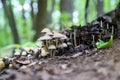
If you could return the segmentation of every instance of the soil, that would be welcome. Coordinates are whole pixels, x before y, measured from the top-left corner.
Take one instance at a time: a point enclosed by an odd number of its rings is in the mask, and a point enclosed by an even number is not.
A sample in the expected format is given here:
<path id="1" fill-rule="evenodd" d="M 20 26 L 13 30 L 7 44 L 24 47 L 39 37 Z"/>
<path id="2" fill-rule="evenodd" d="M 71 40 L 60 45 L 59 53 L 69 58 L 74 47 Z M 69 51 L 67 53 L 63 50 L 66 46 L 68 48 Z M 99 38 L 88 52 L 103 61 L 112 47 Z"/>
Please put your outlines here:
<path id="1" fill-rule="evenodd" d="M 19 70 L 12 69 L 8 69 L 4 70 L 7 71 L 4 73 L 10 74 L 9 76 L 5 74 L 4 75 L 2 74 L 0 78 L 0 80 L 5 80 L 7 79 L 3 79 L 3 77 L 5 78 L 6 76 L 6 78 L 10 77 L 7 80 L 42 80 L 120 80 L 120 40 L 118 39 L 117 38 L 114 42 L 113 46 L 112 46 L 109 48 L 97 51 L 92 55 L 82 55 L 72 56 L 74 57 L 69 56 L 65 57 L 66 56 L 56 57 L 41 60 L 39 61 L 39 65 L 37 64 L 31 67 L 29 67 L 25 69 L 24 68 Z M 73 55 L 80 54 L 78 53 L 77 53 Z M 30 69 L 33 68 L 35 69 Z"/>

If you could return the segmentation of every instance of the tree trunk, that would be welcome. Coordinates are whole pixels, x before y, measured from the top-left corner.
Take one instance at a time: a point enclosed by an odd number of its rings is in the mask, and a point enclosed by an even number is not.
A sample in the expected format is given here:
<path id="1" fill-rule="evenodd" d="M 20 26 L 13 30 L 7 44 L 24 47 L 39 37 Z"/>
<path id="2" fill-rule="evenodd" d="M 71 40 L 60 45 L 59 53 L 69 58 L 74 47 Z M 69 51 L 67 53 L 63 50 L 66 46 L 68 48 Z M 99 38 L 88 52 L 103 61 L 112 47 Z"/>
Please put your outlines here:
<path id="1" fill-rule="evenodd" d="M 88 22 L 87 17 L 88 19 L 89 7 L 89 0 L 86 0 L 85 11 L 85 22 L 87 23 Z"/>
<path id="2" fill-rule="evenodd" d="M 52 1 L 51 8 L 48 14 L 48 23 L 51 23 L 52 21 L 52 14 L 54 10 L 55 2 L 55 0 L 50 0 Z"/>
<path id="3" fill-rule="evenodd" d="M 71 20 L 72 21 L 73 16 L 72 18 L 73 8 L 74 8 L 73 5 L 74 0 L 60 0 L 60 11 L 61 13 L 65 12 L 69 14 L 70 16 L 69 20 Z"/>
<path id="4" fill-rule="evenodd" d="M 97 12 L 97 17 L 103 15 L 104 14 L 103 5 L 103 0 L 97 0 L 96 8 Z"/>
<path id="5" fill-rule="evenodd" d="M 34 17 L 34 11 L 33 4 L 34 2 L 35 1 L 31 0 L 30 4 L 31 8 L 31 14 L 30 12 L 31 15 L 32 20 Z"/>
<path id="6" fill-rule="evenodd" d="M 11 4 L 10 0 L 7 1 L 9 2 L 8 6 L 6 0 L 1 0 L 2 4 L 3 4 L 4 12 L 8 18 L 9 23 L 13 37 L 14 41 L 14 43 L 20 43 L 19 38 L 18 32 L 16 27 L 16 23 L 14 18 L 14 14 L 13 13 Z"/>
<path id="7" fill-rule="evenodd" d="M 31 8 L 31 12 L 30 12 L 32 20 L 32 29 L 35 30 L 36 22 L 36 14 L 34 14 L 34 9 L 33 5 L 34 1 L 32 0 L 31 0 L 30 4 Z"/>
<path id="8" fill-rule="evenodd" d="M 36 20 L 35 24 L 36 22 L 35 27 L 36 33 L 34 37 L 33 41 L 36 41 L 40 36 L 40 32 L 45 26 L 46 28 L 47 20 L 47 0 L 38 0 L 38 12 L 36 16 L 36 18 L 35 22 Z"/>
<path id="9" fill-rule="evenodd" d="M 118 31 L 118 36 L 120 39 L 120 3 L 119 3 L 115 11 L 115 21 L 117 25 Z"/>

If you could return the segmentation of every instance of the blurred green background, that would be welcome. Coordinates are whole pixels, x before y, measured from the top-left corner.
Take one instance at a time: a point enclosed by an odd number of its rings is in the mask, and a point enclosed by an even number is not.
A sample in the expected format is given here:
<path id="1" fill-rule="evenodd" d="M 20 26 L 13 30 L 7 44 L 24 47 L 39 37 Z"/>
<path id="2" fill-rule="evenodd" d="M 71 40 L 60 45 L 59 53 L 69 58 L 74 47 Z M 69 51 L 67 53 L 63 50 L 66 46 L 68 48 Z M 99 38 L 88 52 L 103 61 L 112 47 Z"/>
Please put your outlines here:
<path id="1" fill-rule="evenodd" d="M 91 22 L 93 20 L 98 16 L 102 15 L 115 9 L 117 5 L 120 1 L 118 0 L 0 0 L 0 55 L 1 53 L 3 54 L 8 53 L 11 48 L 21 46 L 36 46 L 36 44 L 38 44 L 37 40 L 40 35 L 40 31 L 45 27 L 47 27 L 53 30 L 61 30 L 65 28 L 69 28 L 72 24 L 77 25 L 83 25 L 87 23 L 87 22 Z M 18 45 L 15 45 L 16 44 Z"/>

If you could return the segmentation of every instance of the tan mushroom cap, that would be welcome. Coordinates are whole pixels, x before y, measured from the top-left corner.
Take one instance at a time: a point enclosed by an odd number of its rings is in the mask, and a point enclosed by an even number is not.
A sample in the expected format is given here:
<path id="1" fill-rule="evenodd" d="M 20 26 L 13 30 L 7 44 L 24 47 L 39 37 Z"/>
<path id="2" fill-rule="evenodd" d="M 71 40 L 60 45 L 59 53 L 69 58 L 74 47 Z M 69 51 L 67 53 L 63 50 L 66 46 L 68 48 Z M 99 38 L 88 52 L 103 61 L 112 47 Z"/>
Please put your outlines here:
<path id="1" fill-rule="evenodd" d="M 51 50 L 56 49 L 55 45 L 51 45 L 47 48 Z"/>
<path id="2" fill-rule="evenodd" d="M 47 40 L 51 40 L 52 39 L 49 35 L 45 35 L 41 37 L 37 40 L 43 41 Z"/>
<path id="3" fill-rule="evenodd" d="M 46 32 L 46 35 L 53 36 L 53 34 L 50 30 L 49 32 Z"/>
<path id="4" fill-rule="evenodd" d="M 62 34 L 64 36 L 60 39 L 64 40 L 67 40 L 68 39 L 66 35 Z"/>
<path id="5" fill-rule="evenodd" d="M 43 33 L 51 32 L 50 29 L 46 28 L 45 28 L 40 32 Z"/>
<path id="6" fill-rule="evenodd" d="M 72 45 L 72 43 L 71 42 L 67 42 L 67 45 Z"/>
<path id="7" fill-rule="evenodd" d="M 54 32 L 53 38 L 64 38 L 64 35 L 58 32 Z"/>
<path id="8" fill-rule="evenodd" d="M 43 57 L 48 55 L 49 54 L 43 47 L 41 50 L 41 56 L 43 56 Z"/>
<path id="9" fill-rule="evenodd" d="M 0 68 L 4 68 L 5 66 L 5 62 L 1 60 L 0 61 Z"/>
<path id="10" fill-rule="evenodd" d="M 67 47 L 67 44 L 65 43 L 62 44 L 63 47 Z"/>
<path id="11" fill-rule="evenodd" d="M 67 44 L 65 43 L 63 43 L 59 45 L 58 48 L 63 48 L 67 47 Z"/>

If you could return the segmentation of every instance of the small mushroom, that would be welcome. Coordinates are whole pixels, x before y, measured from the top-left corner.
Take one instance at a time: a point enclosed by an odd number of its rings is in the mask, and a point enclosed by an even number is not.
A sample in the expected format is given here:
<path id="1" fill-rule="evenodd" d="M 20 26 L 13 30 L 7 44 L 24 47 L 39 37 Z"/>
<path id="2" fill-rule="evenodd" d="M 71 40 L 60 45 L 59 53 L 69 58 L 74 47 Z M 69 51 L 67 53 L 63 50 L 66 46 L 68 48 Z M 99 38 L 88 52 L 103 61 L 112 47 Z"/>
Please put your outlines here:
<path id="1" fill-rule="evenodd" d="M 45 35 L 39 38 L 40 41 L 43 41 L 44 44 L 44 42 L 46 43 L 42 46 L 46 46 L 47 49 L 49 45 L 49 40 L 53 39 L 48 35 Z"/>
<path id="2" fill-rule="evenodd" d="M 23 51 L 22 54 L 22 56 L 27 56 L 27 52 L 25 51 Z"/>
<path id="3" fill-rule="evenodd" d="M 48 32 L 52 32 L 49 30 L 51 29 L 45 28 L 40 32 L 44 34 Z"/>
<path id="4" fill-rule="evenodd" d="M 61 48 L 62 49 L 67 47 L 67 44 L 65 43 L 61 43 L 63 44 L 59 44 L 58 48 Z"/>
<path id="5" fill-rule="evenodd" d="M 49 32 L 46 32 L 46 35 L 53 36 L 53 34 L 50 30 Z"/>
<path id="6" fill-rule="evenodd" d="M 102 29 L 103 25 L 103 22 L 106 20 L 102 17 L 100 17 L 96 20 L 99 21 L 100 21 L 100 26 Z"/>
<path id="7" fill-rule="evenodd" d="M 51 56 L 54 56 L 55 54 L 54 50 L 56 50 L 56 49 L 55 45 L 50 45 L 48 48 L 50 51 Z"/>
<path id="8" fill-rule="evenodd" d="M 9 66 L 10 69 L 13 68 L 13 64 L 10 63 Z"/>
<path id="9" fill-rule="evenodd" d="M 4 68 L 5 66 L 5 62 L 2 60 L 0 60 L 0 68 Z"/>
<path id="10" fill-rule="evenodd" d="M 14 53 L 14 56 L 18 56 L 16 57 L 20 56 L 20 51 L 19 53 L 18 51 Z"/>
<path id="11" fill-rule="evenodd" d="M 65 48 L 68 46 L 66 45 L 68 44 L 64 43 L 61 45 Z"/>
<path id="12" fill-rule="evenodd" d="M 61 38 L 63 38 L 63 34 L 56 32 L 55 31 L 53 37 L 55 40 L 55 46 L 58 47 L 58 40 Z"/>
<path id="13" fill-rule="evenodd" d="M 71 46 L 73 44 L 71 42 L 67 42 L 67 45 Z"/>
<path id="14" fill-rule="evenodd" d="M 111 29 L 111 34 L 114 35 L 114 24 L 110 23 Z"/>
<path id="15" fill-rule="evenodd" d="M 43 48 L 41 48 L 41 56 L 44 57 L 48 55 L 50 53 L 48 52 Z"/>
<path id="16" fill-rule="evenodd" d="M 74 45 L 76 48 L 77 44 L 76 37 L 77 30 L 77 26 L 72 25 L 74 26 L 70 27 L 72 28 L 74 32 L 73 31 L 74 37 Z"/>

